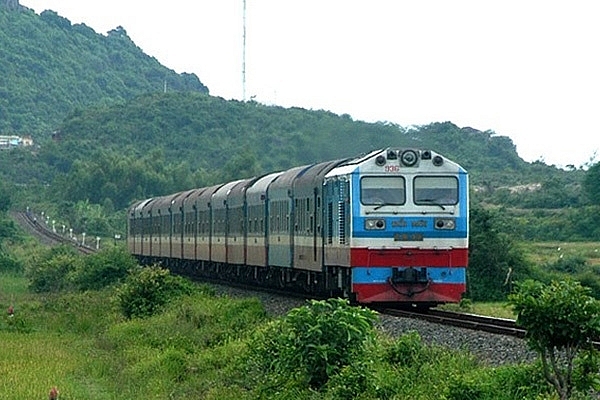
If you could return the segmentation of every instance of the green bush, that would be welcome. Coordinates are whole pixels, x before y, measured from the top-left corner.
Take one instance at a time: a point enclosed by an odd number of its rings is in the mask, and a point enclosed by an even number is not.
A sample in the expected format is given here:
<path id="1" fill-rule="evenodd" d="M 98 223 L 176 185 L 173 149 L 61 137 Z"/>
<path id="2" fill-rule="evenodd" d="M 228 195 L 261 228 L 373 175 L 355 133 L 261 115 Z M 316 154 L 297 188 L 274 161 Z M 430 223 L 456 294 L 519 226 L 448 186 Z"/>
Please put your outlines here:
<path id="1" fill-rule="evenodd" d="M 117 290 L 117 300 L 123 314 L 126 318 L 141 317 L 147 317 L 153 315 L 164 305 L 170 300 L 180 295 L 192 293 L 193 287 L 191 283 L 180 277 L 170 275 L 170 271 L 156 266 L 146 268 L 142 268 L 131 270 L 125 282 Z"/>
<path id="2" fill-rule="evenodd" d="M 4 314 L 0 320 L 0 331 L 5 331 L 19 333 L 29 333 L 32 329 L 29 323 L 18 313 L 13 315 Z"/>
<path id="3" fill-rule="evenodd" d="M 108 247 L 100 252 L 83 257 L 70 246 L 60 246 L 48 250 L 32 261 L 32 265 L 26 272 L 30 282 L 30 288 L 35 292 L 56 292 L 66 290 L 98 290 L 124 280 L 130 270 L 136 266 L 136 262 L 127 252 L 124 248 L 115 246 Z M 0 256 L 0 266 L 4 258 Z M 12 267 L 17 268 L 18 264 Z"/>
<path id="4" fill-rule="evenodd" d="M 368 343 L 372 343 L 375 334 L 374 325 L 376 313 L 370 310 L 350 306 L 346 300 L 330 299 L 326 301 L 311 300 L 308 305 L 292 310 L 282 319 L 269 324 L 255 335 L 250 345 L 250 365 L 254 366 L 259 373 L 279 377 L 274 380 L 274 386 L 290 384 L 320 389 L 327 383 L 330 378 L 337 374 L 345 367 L 357 362 L 365 354 Z"/>
<path id="5" fill-rule="evenodd" d="M 523 279 L 530 276 L 530 267 L 525 259 L 523 250 L 519 247 L 512 234 L 501 231 L 504 223 L 506 225 L 506 220 L 499 211 L 489 210 L 481 207 L 473 206 L 470 212 L 469 265 L 467 272 L 467 296 L 475 301 L 504 301 L 511 290 L 512 281 Z"/>
<path id="6" fill-rule="evenodd" d="M 539 399 L 541 394 L 546 396 L 542 398 L 547 398 L 552 388 L 546 383 L 542 369 L 539 363 L 516 365 L 508 365 L 497 368 L 491 371 L 491 384 L 490 390 L 492 394 L 488 397 L 495 398 L 518 399 Z"/>
<path id="7" fill-rule="evenodd" d="M 582 256 L 569 256 L 558 258 L 555 262 L 546 264 L 543 269 L 550 270 L 570 274 L 575 274 L 583 272 L 585 270 L 587 262 L 586 258 Z"/>
<path id="8" fill-rule="evenodd" d="M 31 290 L 38 293 L 45 292 L 56 292 L 74 289 L 72 279 L 74 273 L 82 267 L 82 257 L 76 254 L 72 248 L 65 246 L 60 246 L 51 249 L 41 256 L 39 260 L 34 261 L 34 264 L 26 272 L 29 282 L 29 286 Z"/>
<path id="9" fill-rule="evenodd" d="M 412 331 L 402 335 L 385 348 L 384 355 L 384 359 L 391 364 L 403 366 L 412 366 L 421 361 L 424 347 L 420 335 L 416 332 Z"/>
<path id="10" fill-rule="evenodd" d="M 97 253 L 84 257 L 82 268 L 75 271 L 74 278 L 74 282 L 79 290 L 98 290 L 110 285 L 117 283 L 125 279 L 129 271 L 137 265 L 135 259 L 122 247 L 110 246 Z"/>
<path id="11" fill-rule="evenodd" d="M 4 273 L 8 272 L 13 273 L 22 273 L 24 268 L 22 262 L 8 255 L 0 253 L 0 273 Z"/>
<path id="12" fill-rule="evenodd" d="M 6 217 L 4 213 L 0 210 L 0 250 L 2 249 L 1 245 L 5 239 L 9 239 L 13 238 L 16 234 L 16 228 L 14 222 Z M 0 202 L 2 201 L 0 198 Z"/>
<path id="13" fill-rule="evenodd" d="M 582 351 L 574 361 L 574 374 L 573 379 L 575 388 L 581 392 L 587 391 L 591 388 L 597 392 L 600 391 L 600 377 L 598 373 L 600 370 L 600 352 L 592 348 L 588 350 Z"/>
<path id="14" fill-rule="evenodd" d="M 454 379 L 450 380 L 448 384 L 448 392 L 446 398 L 449 400 L 475 400 L 484 398 L 485 389 L 485 385 L 488 380 L 481 380 L 479 376 L 475 376 L 471 375 L 467 375 L 455 376 Z"/>
<path id="15" fill-rule="evenodd" d="M 515 293 L 509 296 L 509 300 L 517 314 L 517 324 L 525 328 L 527 332 L 525 338 L 530 346 L 540 355 L 545 376 L 554 387 L 561 398 L 569 398 L 575 388 L 574 381 L 574 373 L 577 356 L 582 352 L 589 349 L 591 341 L 600 335 L 600 302 L 590 296 L 590 289 L 573 280 L 554 281 L 547 285 L 539 282 L 528 280 L 519 284 Z M 585 382 L 583 378 L 578 382 Z"/>
<path id="16" fill-rule="evenodd" d="M 367 362 L 354 362 L 341 368 L 339 372 L 331 377 L 327 383 L 327 395 L 334 399 L 349 399 L 372 398 L 371 392 L 374 388 L 372 386 L 373 378 L 370 366 Z"/>

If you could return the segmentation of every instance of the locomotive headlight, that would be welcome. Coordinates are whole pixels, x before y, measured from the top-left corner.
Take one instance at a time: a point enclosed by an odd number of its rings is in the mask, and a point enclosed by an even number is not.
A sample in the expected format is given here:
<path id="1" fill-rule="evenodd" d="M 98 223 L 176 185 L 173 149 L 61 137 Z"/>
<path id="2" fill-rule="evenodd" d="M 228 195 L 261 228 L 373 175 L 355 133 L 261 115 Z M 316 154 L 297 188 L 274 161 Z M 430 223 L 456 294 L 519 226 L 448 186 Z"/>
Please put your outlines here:
<path id="1" fill-rule="evenodd" d="M 455 228 L 455 220 L 452 218 L 436 218 L 434 223 L 435 229 L 446 230 L 454 230 Z"/>
<path id="2" fill-rule="evenodd" d="M 417 153 L 413 150 L 406 150 L 402 152 L 401 157 L 401 161 L 404 166 L 410 167 L 414 166 L 417 163 L 418 159 Z"/>
<path id="3" fill-rule="evenodd" d="M 381 219 L 366 219 L 365 222 L 365 230 L 381 230 L 385 229 L 385 220 Z"/>

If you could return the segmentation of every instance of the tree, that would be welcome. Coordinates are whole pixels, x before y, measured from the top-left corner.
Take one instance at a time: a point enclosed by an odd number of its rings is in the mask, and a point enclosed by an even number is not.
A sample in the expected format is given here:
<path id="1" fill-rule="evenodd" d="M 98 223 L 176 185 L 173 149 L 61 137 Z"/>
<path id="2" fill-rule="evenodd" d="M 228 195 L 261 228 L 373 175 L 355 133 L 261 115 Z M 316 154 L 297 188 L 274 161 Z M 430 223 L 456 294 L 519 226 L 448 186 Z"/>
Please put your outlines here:
<path id="1" fill-rule="evenodd" d="M 231 181 L 244 178 L 249 178 L 260 174 L 260 167 L 255 154 L 251 151 L 246 151 L 232 155 L 227 161 L 223 167 L 221 174 L 221 181 Z"/>
<path id="2" fill-rule="evenodd" d="M 540 355 L 545 377 L 556 389 L 561 399 L 569 399 L 573 391 L 575 382 L 574 377 L 576 358 L 581 355 L 583 360 L 598 359 L 589 355 L 595 352 L 590 342 L 600 335 L 600 303 L 589 295 L 590 290 L 573 281 L 553 281 L 549 286 L 532 280 L 528 280 L 517 285 L 517 291 L 509 296 L 509 300 L 517 314 L 517 324 L 527 329 L 526 339 L 530 347 Z M 598 371 L 598 365 L 591 367 L 584 361 L 584 376 L 591 370 Z M 579 381 L 589 384 L 589 380 L 583 379 Z"/>
<path id="3" fill-rule="evenodd" d="M 600 162 L 599 162 L 589 168 L 584 178 L 583 183 L 583 189 L 588 199 L 592 204 L 596 205 L 600 205 Z"/>
<path id="4" fill-rule="evenodd" d="M 501 232 L 502 219 L 499 214 L 480 207 L 472 207 L 470 215 L 470 235 L 469 264 L 467 281 L 469 297 L 475 300 L 491 301 L 504 300 L 511 290 L 510 284 L 516 277 L 528 275 L 528 268 L 523 255 L 512 238 L 508 234 Z"/>
<path id="5" fill-rule="evenodd" d="M 0 181 L 0 212 L 7 212 L 11 205 L 11 197 L 7 185 Z"/>

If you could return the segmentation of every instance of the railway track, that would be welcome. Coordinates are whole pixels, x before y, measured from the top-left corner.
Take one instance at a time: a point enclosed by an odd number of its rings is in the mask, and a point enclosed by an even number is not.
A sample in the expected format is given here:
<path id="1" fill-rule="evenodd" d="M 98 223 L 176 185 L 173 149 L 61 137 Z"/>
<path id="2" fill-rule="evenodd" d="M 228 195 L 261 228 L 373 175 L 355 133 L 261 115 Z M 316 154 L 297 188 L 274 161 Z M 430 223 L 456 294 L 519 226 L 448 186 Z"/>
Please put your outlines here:
<path id="1" fill-rule="evenodd" d="M 480 315 L 462 313 L 433 309 L 421 311 L 415 311 L 396 309 L 390 309 L 382 308 L 377 310 L 381 313 L 397 317 L 420 319 L 439 324 L 458 327 L 483 332 L 492 333 L 520 338 L 524 338 L 526 334 L 526 330 L 516 324 L 516 320 L 502 318 L 498 318 Z M 595 349 L 600 350 L 600 338 L 592 340 L 592 345 Z"/>
<path id="2" fill-rule="evenodd" d="M 93 253 L 97 250 L 79 243 L 54 231 L 43 222 L 39 222 L 35 215 L 33 213 L 21 212 L 11 212 L 11 216 L 23 229 L 31 234 L 39 240 L 43 244 L 50 246 L 56 246 L 62 244 L 72 245 L 74 247 L 80 252 L 84 254 L 89 254 Z"/>
<path id="3" fill-rule="evenodd" d="M 517 326 L 515 320 L 478 315 L 461 313 L 432 309 L 421 311 L 415 311 L 395 309 L 387 309 L 383 308 L 378 310 L 379 312 L 398 317 L 414 318 L 436 323 L 470 329 L 478 331 L 493 333 L 521 338 L 525 337 L 526 330 Z"/>

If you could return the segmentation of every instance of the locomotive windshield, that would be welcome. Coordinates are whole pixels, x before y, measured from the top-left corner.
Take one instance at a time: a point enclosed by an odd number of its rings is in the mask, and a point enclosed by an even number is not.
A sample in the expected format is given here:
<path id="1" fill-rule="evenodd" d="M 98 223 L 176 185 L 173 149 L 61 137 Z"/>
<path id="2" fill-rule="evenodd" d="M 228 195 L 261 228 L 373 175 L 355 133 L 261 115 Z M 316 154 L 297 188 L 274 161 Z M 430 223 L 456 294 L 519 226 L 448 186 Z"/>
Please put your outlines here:
<path id="1" fill-rule="evenodd" d="M 361 203 L 364 205 L 401 205 L 405 203 L 406 199 L 405 182 L 403 177 L 397 176 L 384 176 L 382 177 L 365 177 L 361 179 Z"/>
<path id="2" fill-rule="evenodd" d="M 440 205 L 454 205 L 458 203 L 458 180 L 454 177 L 419 176 L 414 178 L 414 202 L 418 205 L 429 205 L 433 204 Z"/>

